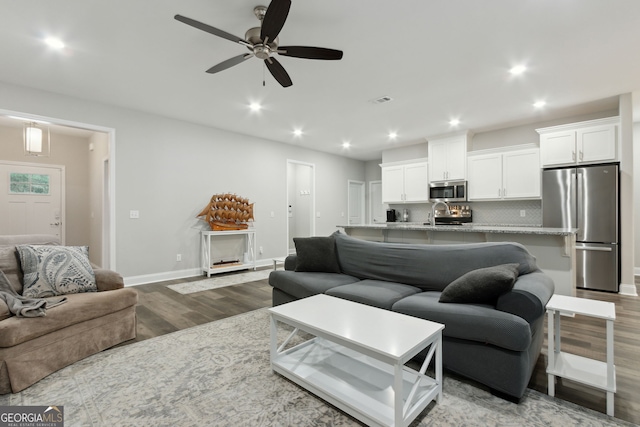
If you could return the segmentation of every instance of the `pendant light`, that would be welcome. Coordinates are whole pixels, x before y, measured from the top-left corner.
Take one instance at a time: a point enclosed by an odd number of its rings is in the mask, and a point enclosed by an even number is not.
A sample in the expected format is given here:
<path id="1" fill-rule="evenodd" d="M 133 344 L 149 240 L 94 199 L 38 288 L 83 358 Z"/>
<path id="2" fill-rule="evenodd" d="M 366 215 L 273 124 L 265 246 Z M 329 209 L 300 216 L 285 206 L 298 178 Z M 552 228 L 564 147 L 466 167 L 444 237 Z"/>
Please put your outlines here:
<path id="1" fill-rule="evenodd" d="M 38 126 L 38 124 L 34 122 L 30 122 L 24 124 L 24 152 L 26 156 L 31 156 L 46 157 L 50 155 L 50 133 L 48 127 L 44 127 Z"/>

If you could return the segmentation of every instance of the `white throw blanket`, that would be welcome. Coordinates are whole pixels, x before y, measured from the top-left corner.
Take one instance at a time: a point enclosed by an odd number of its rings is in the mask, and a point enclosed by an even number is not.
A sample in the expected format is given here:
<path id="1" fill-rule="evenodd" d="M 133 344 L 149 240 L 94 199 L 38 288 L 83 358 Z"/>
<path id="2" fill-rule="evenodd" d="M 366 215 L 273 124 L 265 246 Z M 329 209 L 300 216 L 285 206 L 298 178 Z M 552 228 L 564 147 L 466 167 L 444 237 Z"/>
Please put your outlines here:
<path id="1" fill-rule="evenodd" d="M 11 313 L 18 317 L 41 317 L 46 315 L 46 310 L 63 303 L 67 301 L 67 297 L 33 298 L 29 298 L 21 296 L 15 291 L 4 273 L 0 270 L 0 299 L 5 301 Z"/>

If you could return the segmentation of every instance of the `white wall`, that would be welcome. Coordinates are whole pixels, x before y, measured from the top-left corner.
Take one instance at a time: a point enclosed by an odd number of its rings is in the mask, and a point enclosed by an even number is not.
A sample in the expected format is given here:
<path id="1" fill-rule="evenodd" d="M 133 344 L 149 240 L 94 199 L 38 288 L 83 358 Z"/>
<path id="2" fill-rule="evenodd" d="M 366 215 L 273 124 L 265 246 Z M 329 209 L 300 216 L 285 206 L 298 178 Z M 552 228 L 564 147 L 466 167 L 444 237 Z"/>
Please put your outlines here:
<path id="1" fill-rule="evenodd" d="M 349 179 L 364 180 L 364 162 L 243 135 L 154 115 L 4 83 L 0 83 L 0 109 L 90 124 L 116 130 L 115 168 L 116 172 L 115 196 L 116 252 L 116 268 L 125 278 L 169 272 L 194 271 L 199 267 L 199 231 L 207 225 L 194 217 L 208 202 L 212 194 L 219 192 L 237 193 L 255 203 L 255 225 L 258 243 L 265 251 L 258 259 L 267 259 L 284 255 L 286 247 L 286 158 L 316 164 L 316 210 L 322 214 L 316 221 L 316 235 L 329 235 L 342 220 L 340 213 L 347 210 L 347 183 Z M 140 210 L 140 219 L 129 219 L 129 210 Z M 176 262 L 176 253 L 182 254 L 182 262 Z"/>

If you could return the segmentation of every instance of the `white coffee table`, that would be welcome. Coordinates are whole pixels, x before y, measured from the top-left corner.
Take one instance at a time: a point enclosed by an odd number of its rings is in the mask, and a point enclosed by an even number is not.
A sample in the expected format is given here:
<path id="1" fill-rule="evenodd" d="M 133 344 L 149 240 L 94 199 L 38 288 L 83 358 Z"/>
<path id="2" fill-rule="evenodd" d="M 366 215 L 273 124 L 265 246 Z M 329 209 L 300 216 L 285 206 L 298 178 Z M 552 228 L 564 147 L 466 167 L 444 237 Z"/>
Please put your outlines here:
<path id="1" fill-rule="evenodd" d="M 408 426 L 427 406 L 434 399 L 439 403 L 442 398 L 442 331 L 445 325 L 325 295 L 317 295 L 268 309 L 271 315 L 271 365 L 273 370 L 347 413 L 370 426 Z M 420 371 L 404 366 L 411 358 L 430 345 L 429 351 Z M 292 333 L 279 345 L 277 334 L 279 322 L 295 327 Z M 314 336 L 310 339 L 290 348 L 286 348 L 289 342 L 300 330 Z M 426 376 L 426 368 L 435 355 L 435 377 Z"/>

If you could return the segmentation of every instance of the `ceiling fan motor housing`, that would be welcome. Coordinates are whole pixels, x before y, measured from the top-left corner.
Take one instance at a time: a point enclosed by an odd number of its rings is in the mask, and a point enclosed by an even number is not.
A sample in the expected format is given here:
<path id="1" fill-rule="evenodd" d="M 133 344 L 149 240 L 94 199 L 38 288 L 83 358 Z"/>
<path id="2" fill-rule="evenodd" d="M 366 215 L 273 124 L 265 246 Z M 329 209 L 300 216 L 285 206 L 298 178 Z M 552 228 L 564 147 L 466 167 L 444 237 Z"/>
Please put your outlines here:
<path id="1" fill-rule="evenodd" d="M 245 34 L 245 40 L 254 46 L 247 48 L 252 51 L 257 58 L 261 59 L 265 59 L 269 57 L 271 53 L 277 50 L 279 40 L 277 36 L 274 41 L 269 40 L 267 44 L 265 45 L 260 37 L 261 27 L 253 27 L 248 30 Z"/>

